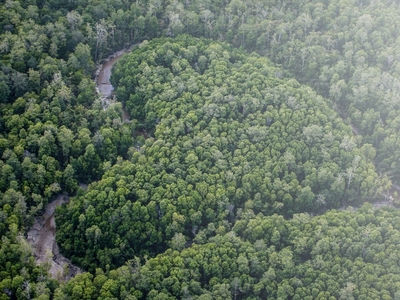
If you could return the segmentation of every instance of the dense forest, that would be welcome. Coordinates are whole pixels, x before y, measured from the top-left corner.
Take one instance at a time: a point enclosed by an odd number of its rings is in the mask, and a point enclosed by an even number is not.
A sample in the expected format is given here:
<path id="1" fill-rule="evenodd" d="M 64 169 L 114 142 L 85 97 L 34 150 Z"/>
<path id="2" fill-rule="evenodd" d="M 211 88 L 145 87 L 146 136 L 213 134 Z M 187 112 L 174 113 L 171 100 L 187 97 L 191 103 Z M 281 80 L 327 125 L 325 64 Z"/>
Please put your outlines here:
<path id="1" fill-rule="evenodd" d="M 25 1 L 5 0 L 0 5 L 0 299 L 400 299 L 400 255 L 397 249 L 400 242 L 399 188 L 400 182 L 400 3 L 393 1 L 290 2 L 261 0 L 247 1 L 150 0 L 132 2 L 127 0 Z M 70 202 L 56 209 L 57 240 L 63 254 L 82 269 L 82 273 L 69 280 L 61 273 L 56 279 L 49 275 L 49 264 L 36 265 L 31 245 L 27 241 L 27 231 L 46 206 L 59 194 L 70 195 Z M 133 49 L 118 62 L 112 73 L 116 101 L 104 108 L 94 81 L 96 69 L 110 54 L 133 45 Z M 378 209 L 369 204 L 377 201 L 386 202 L 390 207 Z"/>

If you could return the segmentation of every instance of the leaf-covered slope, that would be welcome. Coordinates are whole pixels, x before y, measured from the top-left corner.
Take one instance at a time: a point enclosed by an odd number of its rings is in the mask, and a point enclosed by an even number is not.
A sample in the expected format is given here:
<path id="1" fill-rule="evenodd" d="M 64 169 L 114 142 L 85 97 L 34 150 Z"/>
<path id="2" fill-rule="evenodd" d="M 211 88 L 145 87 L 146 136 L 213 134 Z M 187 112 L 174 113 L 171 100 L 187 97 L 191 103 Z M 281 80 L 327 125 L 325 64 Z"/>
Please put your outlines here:
<path id="1" fill-rule="evenodd" d="M 369 146 L 358 149 L 348 126 L 308 87 L 302 86 L 293 80 L 279 78 L 281 73 L 265 58 L 231 49 L 229 45 L 183 36 L 176 39 L 159 39 L 146 43 L 122 60 L 115 71 L 113 81 L 118 85 L 117 94 L 139 121 L 145 122 L 148 130 L 154 129 L 154 138 L 149 138 L 143 147 L 130 151 L 130 162 L 121 161 L 105 173 L 101 181 L 92 185 L 84 196 L 76 198 L 69 206 L 58 213 L 58 239 L 65 252 L 85 268 L 90 268 L 120 265 L 127 259 L 138 253 L 159 253 L 169 245 L 180 248 L 186 240 L 198 235 L 211 223 L 229 228 L 245 208 L 267 215 L 278 213 L 288 216 L 295 212 L 309 211 L 313 212 L 373 198 L 380 193 L 378 177 L 368 155 Z"/>

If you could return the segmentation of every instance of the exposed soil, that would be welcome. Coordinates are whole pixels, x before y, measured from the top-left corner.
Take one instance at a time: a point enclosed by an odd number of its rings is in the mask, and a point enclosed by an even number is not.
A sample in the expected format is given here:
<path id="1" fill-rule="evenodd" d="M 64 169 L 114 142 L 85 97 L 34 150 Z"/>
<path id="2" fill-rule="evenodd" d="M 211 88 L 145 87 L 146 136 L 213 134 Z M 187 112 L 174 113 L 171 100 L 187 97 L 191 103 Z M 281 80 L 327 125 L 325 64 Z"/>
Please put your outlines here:
<path id="1" fill-rule="evenodd" d="M 104 63 L 100 65 L 96 72 L 96 76 L 95 80 L 97 92 L 101 95 L 103 109 L 107 109 L 108 106 L 115 101 L 113 93 L 114 89 L 110 81 L 111 74 L 112 68 L 117 61 L 126 53 L 132 50 L 134 44 L 130 48 L 126 49 L 116 52 L 107 58 Z M 123 117 L 124 121 L 129 119 L 128 113 L 124 111 L 124 115 Z"/>
<path id="2" fill-rule="evenodd" d="M 34 251 L 34 255 L 38 264 L 48 264 L 50 277 L 51 276 L 56 279 L 62 279 L 67 280 L 81 272 L 79 268 L 75 266 L 66 258 L 59 253 L 59 249 L 55 239 L 56 235 L 55 212 L 56 207 L 68 202 L 69 198 L 66 196 L 60 194 L 57 198 L 46 206 L 45 212 L 43 215 L 36 218 L 33 225 L 28 233 L 27 241 L 30 243 Z"/>
<path id="3" fill-rule="evenodd" d="M 33 249 L 37 264 L 47 264 L 49 268 L 48 273 L 54 278 L 67 280 L 81 272 L 79 268 L 75 266 L 66 258 L 60 254 L 56 239 L 55 208 L 69 201 L 68 197 L 60 194 L 56 199 L 47 205 L 43 215 L 36 218 L 33 225 L 30 229 L 27 235 L 27 239 Z M 95 80 L 98 92 L 101 96 L 102 100 L 103 109 L 106 109 L 113 101 L 113 87 L 110 82 L 111 71 L 113 66 L 124 54 L 132 49 L 133 45 L 131 48 L 122 50 L 113 54 L 101 65 L 97 71 Z M 123 117 L 124 121 L 129 121 L 129 117 L 128 113 L 124 111 Z M 81 183 L 79 188 L 86 190 L 88 185 Z"/>
<path id="4" fill-rule="evenodd" d="M 55 208 L 69 201 L 67 196 L 60 194 L 56 199 L 47 205 L 43 215 L 36 218 L 33 225 L 30 229 L 27 235 L 27 241 L 31 244 L 37 264 L 47 264 L 49 268 L 48 273 L 54 278 L 68 280 L 82 271 L 79 268 L 73 265 L 70 260 L 61 255 L 56 240 L 56 227 L 54 215 L 55 215 Z M 113 54 L 100 66 L 96 73 L 96 79 L 95 79 L 97 90 L 101 97 L 103 109 L 107 109 L 110 104 L 115 101 L 113 94 L 114 89 L 110 82 L 111 71 L 113 66 L 124 54 L 132 49 L 133 46 L 128 49 L 122 50 Z M 129 114 L 124 110 L 123 121 L 129 121 Z M 80 183 L 80 188 L 86 190 L 88 185 Z"/>
<path id="5" fill-rule="evenodd" d="M 144 129 L 137 129 L 133 132 L 135 132 L 135 135 L 139 136 L 143 136 L 146 140 L 149 136 L 149 133 Z"/>
<path id="6" fill-rule="evenodd" d="M 122 56 L 125 52 L 118 52 L 103 64 L 101 66 L 96 77 L 96 81 L 97 87 L 100 93 L 105 97 L 111 97 L 114 89 L 110 82 L 111 72 L 113 66 Z"/>

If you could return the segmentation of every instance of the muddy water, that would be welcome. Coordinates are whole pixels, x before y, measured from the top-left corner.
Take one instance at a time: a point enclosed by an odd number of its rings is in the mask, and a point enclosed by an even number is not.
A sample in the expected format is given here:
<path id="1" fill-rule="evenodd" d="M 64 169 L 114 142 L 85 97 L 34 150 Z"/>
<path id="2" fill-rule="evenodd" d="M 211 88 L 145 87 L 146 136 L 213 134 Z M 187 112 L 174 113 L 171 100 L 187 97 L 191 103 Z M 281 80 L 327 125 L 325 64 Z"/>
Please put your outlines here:
<path id="1" fill-rule="evenodd" d="M 56 233 L 56 226 L 54 217 L 56 207 L 68 202 L 68 197 L 60 194 L 55 200 L 47 205 L 44 215 L 35 219 L 34 224 L 29 231 L 27 239 L 34 251 L 34 255 L 38 264 L 46 264 L 49 268 L 49 273 L 53 278 L 60 279 L 69 279 L 82 271 L 79 268 L 71 264 L 69 260 L 61 255 L 55 239 Z"/>

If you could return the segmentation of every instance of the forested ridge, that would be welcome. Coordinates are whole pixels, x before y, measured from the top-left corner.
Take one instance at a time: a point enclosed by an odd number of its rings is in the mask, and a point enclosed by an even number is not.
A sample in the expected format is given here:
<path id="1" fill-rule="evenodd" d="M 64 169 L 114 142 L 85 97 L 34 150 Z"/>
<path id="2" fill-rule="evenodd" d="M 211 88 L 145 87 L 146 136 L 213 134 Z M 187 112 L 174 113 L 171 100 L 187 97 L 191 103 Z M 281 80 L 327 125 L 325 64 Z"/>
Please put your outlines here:
<path id="1" fill-rule="evenodd" d="M 276 78 L 276 70 L 267 59 L 230 50 L 228 46 L 183 36 L 173 39 L 155 40 L 122 58 L 113 74 L 113 81 L 118 86 L 117 96 L 130 111 L 131 115 L 147 125 L 148 131 L 155 127 L 154 137 L 148 138 L 143 146 L 132 152 L 129 161 L 121 162 L 105 173 L 100 181 L 92 185 L 84 196 L 75 198 L 59 215 L 58 219 L 62 225 L 58 232 L 61 247 L 83 266 L 92 268 L 118 265 L 140 253 L 156 254 L 165 249 L 169 240 L 172 247 L 178 238 L 191 238 L 203 235 L 203 229 L 213 223 L 218 227 L 235 223 L 236 215 L 247 209 L 266 215 L 280 213 L 287 217 L 302 211 L 317 212 L 326 208 L 339 207 L 344 203 L 356 205 L 362 201 L 379 197 L 380 181 L 369 158 L 364 156 L 370 146 L 359 149 L 349 143 L 351 129 L 309 88 L 300 86 L 296 81 Z M 82 247 L 92 242 L 94 253 Z M 85 260 L 76 258 L 83 255 Z"/>
<path id="2" fill-rule="evenodd" d="M 390 208 L 375 210 L 364 201 L 399 201 L 395 187 L 400 181 L 399 118 L 399 4 L 394 1 L 342 1 L 338 3 L 259 1 L 84 1 L 7 1 L 0 2 L 0 208 L 0 299 L 396 299 L 400 297 L 398 254 L 399 220 L 398 212 Z M 45 207 L 59 192 L 72 196 L 70 203 L 56 210 L 57 239 L 63 253 L 86 271 L 67 282 L 50 278 L 46 264 L 37 267 L 25 232 Z M 92 79 L 97 65 L 110 54 L 134 44 L 132 53 L 125 55 L 113 70 L 112 82 L 116 89 L 117 102 L 104 109 Z M 349 206 L 362 207 L 356 211 L 334 210 Z M 78 187 L 78 183 L 90 185 L 86 191 Z M 130 115 L 131 121 L 124 121 L 124 111 Z"/>

